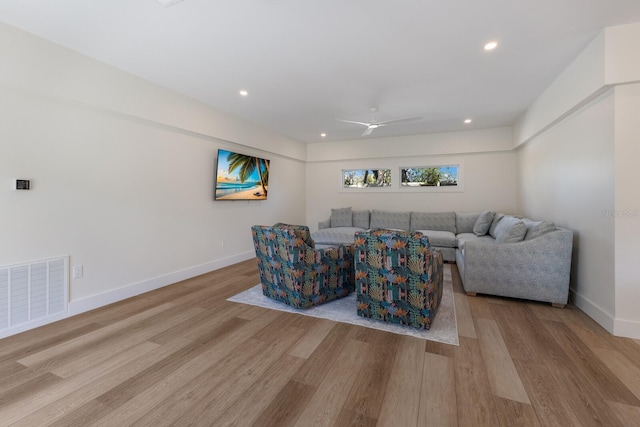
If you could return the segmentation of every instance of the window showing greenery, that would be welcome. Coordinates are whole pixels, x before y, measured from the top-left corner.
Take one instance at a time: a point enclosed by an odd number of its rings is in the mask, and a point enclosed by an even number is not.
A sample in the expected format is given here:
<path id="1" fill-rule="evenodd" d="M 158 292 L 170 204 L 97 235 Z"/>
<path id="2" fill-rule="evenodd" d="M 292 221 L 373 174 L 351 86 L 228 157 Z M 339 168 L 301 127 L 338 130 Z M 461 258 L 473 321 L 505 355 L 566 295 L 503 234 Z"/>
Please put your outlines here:
<path id="1" fill-rule="evenodd" d="M 342 178 L 343 188 L 360 188 L 383 187 L 389 187 L 391 184 L 391 169 L 382 169 L 362 170 L 342 170 Z"/>
<path id="2" fill-rule="evenodd" d="M 400 168 L 401 180 L 401 186 L 406 187 L 427 187 L 458 186 L 458 176 L 459 166 L 455 165 L 451 165 L 447 166 L 420 167 L 408 168 Z"/>

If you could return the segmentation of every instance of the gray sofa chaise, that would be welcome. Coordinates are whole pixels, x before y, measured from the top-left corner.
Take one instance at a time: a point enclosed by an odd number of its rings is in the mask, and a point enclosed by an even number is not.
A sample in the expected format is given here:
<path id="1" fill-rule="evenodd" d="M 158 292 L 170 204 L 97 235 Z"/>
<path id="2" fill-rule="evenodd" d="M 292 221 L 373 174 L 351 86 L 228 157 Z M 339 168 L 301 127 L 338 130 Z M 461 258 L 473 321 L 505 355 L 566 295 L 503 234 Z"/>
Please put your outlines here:
<path id="1" fill-rule="evenodd" d="M 332 209 L 331 218 L 318 223 L 318 230 L 311 233 L 316 245 L 326 246 L 353 243 L 355 231 L 379 228 L 419 231 L 428 236 L 432 247 L 440 250 L 445 261 L 456 262 L 465 291 L 470 295 L 479 293 L 548 302 L 556 306 L 563 306 L 568 302 L 573 235 L 572 231 L 557 227 L 550 221 L 535 221 L 525 218 L 486 211 L 481 213 L 431 212 L 396 212 L 376 210 L 352 210 L 348 208 Z"/>

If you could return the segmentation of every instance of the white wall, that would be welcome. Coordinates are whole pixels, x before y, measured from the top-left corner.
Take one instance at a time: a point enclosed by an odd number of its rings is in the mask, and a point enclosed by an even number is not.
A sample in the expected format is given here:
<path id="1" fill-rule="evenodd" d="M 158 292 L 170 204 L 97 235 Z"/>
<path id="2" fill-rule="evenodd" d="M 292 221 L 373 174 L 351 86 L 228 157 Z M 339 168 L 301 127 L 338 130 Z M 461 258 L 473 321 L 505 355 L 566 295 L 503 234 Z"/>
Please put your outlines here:
<path id="1" fill-rule="evenodd" d="M 505 151 L 512 149 L 512 127 L 497 128 L 452 132 L 381 138 L 369 137 L 352 140 L 310 144 L 307 148 L 307 160 L 314 162 L 332 160 L 363 159 L 389 158 L 401 156 L 431 156 Z"/>
<path id="2" fill-rule="evenodd" d="M 637 262 L 640 257 L 638 242 L 640 235 L 640 206 L 637 195 L 637 184 L 640 180 L 640 170 L 637 166 L 637 161 L 640 157 L 640 147 L 637 142 L 640 129 L 638 121 L 638 112 L 640 108 L 640 65 L 640 57 L 637 53 L 640 40 L 640 24 L 610 27 L 605 30 L 607 48 L 606 53 L 607 72 L 606 77 L 608 83 L 636 83 L 620 85 L 615 88 L 616 106 L 615 131 L 616 135 L 615 150 L 616 185 L 615 197 L 616 201 L 615 224 L 616 246 L 615 244 L 616 262 L 615 270 L 616 278 L 616 322 L 613 331 L 619 335 L 640 338 L 640 313 L 638 309 L 640 302 L 640 278 L 638 273 Z"/>
<path id="3" fill-rule="evenodd" d="M 611 331 L 615 314 L 614 233 L 614 219 L 606 213 L 615 210 L 614 189 L 614 93 L 610 90 L 538 137 L 518 151 L 518 211 L 532 218 L 549 220 L 574 231 L 574 247 L 571 286 L 576 303 Z"/>
<path id="4" fill-rule="evenodd" d="M 638 260 L 640 260 L 640 200 L 638 196 L 638 184 L 640 180 L 640 169 L 637 164 L 640 157 L 640 146 L 638 139 L 640 132 L 640 123 L 637 118 L 640 107 L 640 83 L 615 87 L 615 167 L 616 171 L 615 186 L 615 210 L 614 214 L 615 228 L 615 246 L 616 262 L 615 266 L 616 286 L 615 302 L 616 308 L 616 321 L 614 332 L 619 335 L 640 338 L 640 278 L 638 272 Z"/>
<path id="5" fill-rule="evenodd" d="M 518 146 L 526 143 L 534 138 L 540 133 L 552 126 L 583 103 L 587 102 L 603 88 L 605 80 L 605 34 L 601 31 L 578 56 L 553 82 L 529 108 L 521 117 L 514 126 L 514 146 Z"/>
<path id="6" fill-rule="evenodd" d="M 45 95 L 55 99 L 74 101 L 106 113 L 124 115 L 130 118 L 137 118 L 180 130 L 206 138 L 213 137 L 217 139 L 278 153 L 300 160 L 305 160 L 306 148 L 304 144 L 273 132 L 268 132 L 250 123 L 167 89 L 54 44 L 0 22 L 0 51 L 2 55 L 2 68 L 0 72 L 0 85 L 31 93 Z"/>
<path id="7" fill-rule="evenodd" d="M 605 40 L 605 80 L 607 84 L 615 84 L 637 82 L 640 78 L 640 55 L 637 54 L 638 50 L 638 40 L 640 40 L 640 23 L 624 25 L 609 27 L 604 30 Z"/>
<path id="8" fill-rule="evenodd" d="M 331 207 L 351 206 L 358 209 L 477 211 L 487 209 L 522 213 L 534 218 L 551 219 L 577 232 L 573 286 L 579 306 L 609 330 L 640 338 L 638 274 L 634 271 L 640 227 L 635 216 L 616 215 L 610 219 L 603 211 L 622 212 L 638 210 L 633 185 L 640 178 L 633 160 L 638 158 L 636 113 L 640 107 L 637 85 L 610 87 L 640 81 L 640 64 L 635 54 L 640 36 L 640 24 L 605 30 L 516 124 L 513 131 L 509 128 L 306 145 L 257 127 L 205 105 L 0 23 L 0 237 L 0 266 L 69 254 L 73 265 L 84 264 L 85 277 L 71 281 L 71 311 L 78 312 L 254 256 L 249 233 L 250 224 L 282 221 L 308 224 L 313 228 L 329 215 Z M 214 156 L 218 147 L 266 157 L 272 160 L 269 200 L 262 202 L 216 202 L 212 201 Z M 464 192 L 408 192 L 397 188 L 399 166 L 421 166 L 435 163 L 461 163 L 464 174 Z M 340 189 L 340 170 L 347 168 L 391 168 L 397 180 L 391 190 L 354 192 Z M 15 178 L 32 179 L 33 191 L 12 190 Z"/>
<path id="9" fill-rule="evenodd" d="M 0 26 L 0 60 L 4 64 L 0 76 L 0 214 L 0 266 L 70 254 L 71 265 L 84 265 L 84 278 L 71 280 L 71 312 L 78 312 L 255 256 L 250 233 L 251 224 L 283 221 L 302 223 L 305 219 L 305 145 L 227 116 L 209 107 L 5 25 Z M 248 202 L 212 201 L 215 158 L 218 147 L 271 159 L 269 200 Z M 32 179 L 31 191 L 15 191 L 13 186 L 16 178 Z"/>
<path id="10" fill-rule="evenodd" d="M 578 234 L 577 249 L 573 267 L 574 298 L 577 305 L 612 333 L 640 339 L 640 277 L 636 266 L 639 253 L 636 247 L 640 234 L 636 184 L 640 176 L 636 163 L 640 152 L 637 145 L 638 125 L 640 66 L 637 50 L 640 43 L 640 23 L 628 25 L 606 28 L 550 86 L 519 120 L 514 129 L 514 145 L 522 148 L 518 155 L 519 185 L 519 209 L 526 215 L 563 219 Z M 543 182 L 534 178 L 536 171 L 550 169 L 562 177 L 554 192 L 549 192 Z M 554 196 L 560 190 L 564 197 Z"/>
<path id="11" fill-rule="evenodd" d="M 637 53 L 640 40 L 640 23 L 635 23 L 606 28 L 598 34 L 527 110 L 514 125 L 514 147 L 525 144 L 575 111 L 611 87 L 640 81 L 640 57 Z"/>
<path id="12" fill-rule="evenodd" d="M 515 213 L 516 203 L 516 155 L 511 149 L 503 150 L 511 145 L 511 129 L 496 129 L 379 139 L 366 139 L 325 144 L 314 144 L 309 146 L 307 170 L 307 222 L 312 230 L 317 229 L 317 223 L 328 218 L 332 208 L 351 206 L 355 209 L 376 209 L 396 211 L 463 211 L 474 212 L 488 209 Z M 399 188 L 399 167 L 441 165 L 460 164 L 463 175 L 461 179 L 463 191 L 439 191 Z M 341 189 L 341 170 L 346 169 L 372 169 L 392 169 L 392 188 L 366 189 Z"/>

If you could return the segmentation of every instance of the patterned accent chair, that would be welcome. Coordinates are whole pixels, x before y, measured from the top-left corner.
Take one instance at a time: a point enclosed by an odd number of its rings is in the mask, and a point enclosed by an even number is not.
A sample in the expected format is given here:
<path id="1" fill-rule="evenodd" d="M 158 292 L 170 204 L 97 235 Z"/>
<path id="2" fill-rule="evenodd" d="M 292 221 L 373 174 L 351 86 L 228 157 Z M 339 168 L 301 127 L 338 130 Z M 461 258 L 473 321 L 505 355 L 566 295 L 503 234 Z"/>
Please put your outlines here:
<path id="1" fill-rule="evenodd" d="M 368 231 L 356 232 L 355 237 L 355 253 L 354 257 L 357 301 L 357 312 L 359 316 L 425 329 L 429 329 L 433 321 L 442 298 L 443 286 L 443 261 L 441 251 L 431 247 L 428 237 L 419 232 L 411 232 L 382 229 L 375 229 Z"/>
<path id="2" fill-rule="evenodd" d="M 300 309 L 308 308 L 346 296 L 355 290 L 353 263 L 353 245 L 340 245 L 334 248 L 322 249 L 315 249 L 307 226 L 294 226 L 280 223 L 271 227 L 255 225 L 251 227 L 256 255 L 258 259 L 258 267 L 264 295 L 270 298 Z"/>

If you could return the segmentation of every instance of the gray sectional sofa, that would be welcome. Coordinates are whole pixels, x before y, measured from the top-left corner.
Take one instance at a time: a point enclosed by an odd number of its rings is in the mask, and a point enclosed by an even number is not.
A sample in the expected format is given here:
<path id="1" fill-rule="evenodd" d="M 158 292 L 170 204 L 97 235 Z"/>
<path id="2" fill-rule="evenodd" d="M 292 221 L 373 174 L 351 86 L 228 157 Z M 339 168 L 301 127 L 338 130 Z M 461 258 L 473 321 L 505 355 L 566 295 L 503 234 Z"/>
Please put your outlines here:
<path id="1" fill-rule="evenodd" d="M 557 227 L 552 222 L 535 220 L 487 211 L 479 213 L 435 212 L 396 212 L 377 210 L 352 210 L 348 208 L 332 209 L 331 218 L 318 223 L 318 230 L 311 233 L 316 245 L 323 246 L 353 243 L 355 231 L 379 228 L 419 231 L 428 236 L 432 247 L 441 250 L 445 261 L 456 262 L 466 292 L 471 295 L 480 293 L 548 302 L 556 306 L 564 306 L 568 301 L 573 235 L 572 231 Z"/>

